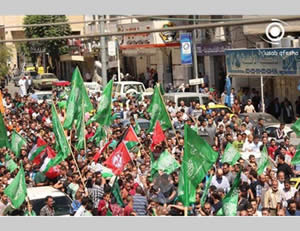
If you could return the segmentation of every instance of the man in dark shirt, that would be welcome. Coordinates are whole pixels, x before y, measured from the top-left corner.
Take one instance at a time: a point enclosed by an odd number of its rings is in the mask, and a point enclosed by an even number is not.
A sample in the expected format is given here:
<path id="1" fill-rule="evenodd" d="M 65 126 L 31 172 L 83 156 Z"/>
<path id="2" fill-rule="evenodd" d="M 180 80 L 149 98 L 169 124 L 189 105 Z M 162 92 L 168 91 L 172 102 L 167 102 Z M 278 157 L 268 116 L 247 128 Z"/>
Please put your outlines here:
<path id="1" fill-rule="evenodd" d="M 285 162 L 285 156 L 283 154 L 279 154 L 278 159 L 277 172 L 280 172 L 281 171 L 285 173 L 285 177 L 287 178 L 291 178 L 293 176 L 293 172 L 290 166 L 286 163 Z"/>
<path id="2" fill-rule="evenodd" d="M 262 118 L 259 118 L 258 120 L 258 124 L 255 128 L 254 133 L 254 135 L 259 137 L 260 138 L 261 138 L 263 133 L 265 130 L 264 123 L 263 125 L 264 121 Z"/>

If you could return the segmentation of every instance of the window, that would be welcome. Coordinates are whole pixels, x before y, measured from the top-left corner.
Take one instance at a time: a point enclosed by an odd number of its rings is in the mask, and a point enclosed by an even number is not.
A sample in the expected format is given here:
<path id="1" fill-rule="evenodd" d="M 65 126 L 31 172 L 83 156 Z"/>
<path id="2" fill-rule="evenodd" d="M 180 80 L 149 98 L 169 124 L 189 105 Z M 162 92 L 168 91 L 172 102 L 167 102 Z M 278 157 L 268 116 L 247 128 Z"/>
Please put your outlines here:
<path id="1" fill-rule="evenodd" d="M 193 102 L 199 103 L 200 102 L 199 97 L 179 97 L 177 101 L 177 105 L 180 106 L 180 102 L 183 101 L 184 101 L 185 106 L 190 106 L 190 103 Z"/>
<path id="2" fill-rule="evenodd" d="M 125 86 L 124 84 L 124 93 L 126 93 L 128 91 L 133 89 L 134 90 L 138 92 L 144 92 L 143 85 L 141 84 L 133 84 L 135 85 L 130 84 L 126 84 Z"/>

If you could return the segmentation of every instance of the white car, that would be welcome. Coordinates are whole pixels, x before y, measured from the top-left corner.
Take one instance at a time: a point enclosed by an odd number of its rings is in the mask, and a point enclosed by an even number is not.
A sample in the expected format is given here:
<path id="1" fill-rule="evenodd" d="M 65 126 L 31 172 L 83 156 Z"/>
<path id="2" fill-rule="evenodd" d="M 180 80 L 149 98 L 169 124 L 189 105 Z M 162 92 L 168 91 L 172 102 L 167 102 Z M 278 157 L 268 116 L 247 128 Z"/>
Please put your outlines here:
<path id="1" fill-rule="evenodd" d="M 98 92 L 102 93 L 103 91 L 103 87 L 96 82 L 84 82 L 84 84 L 88 92 L 89 96 L 91 96 L 96 93 Z"/>
<path id="2" fill-rule="evenodd" d="M 27 195 L 35 213 L 36 213 L 37 217 L 40 213 L 41 208 L 45 205 L 45 198 L 48 196 L 52 196 L 54 200 L 54 204 L 55 216 L 68 216 L 70 215 L 72 200 L 68 195 L 50 186 L 43 186 L 41 187 L 33 187 L 27 188 Z"/>
<path id="3" fill-rule="evenodd" d="M 191 102 L 201 103 L 199 104 L 201 105 L 207 105 L 210 101 L 209 96 L 210 95 L 201 93 L 193 92 L 179 92 L 175 93 L 168 93 L 164 94 L 164 99 L 166 103 L 169 101 L 175 102 L 175 109 L 177 110 L 180 106 L 180 102 L 184 100 L 185 106 L 189 107 Z"/>
<path id="4" fill-rule="evenodd" d="M 38 104 L 41 104 L 45 99 L 47 103 L 50 104 L 52 103 L 52 92 L 50 91 L 42 91 L 40 92 L 35 92 L 35 93 L 30 95 L 30 97 L 36 100 L 37 100 Z"/>
<path id="5" fill-rule="evenodd" d="M 142 82 L 134 81 L 123 81 L 119 82 L 114 82 L 113 85 L 113 92 L 115 93 L 115 97 L 121 96 L 121 98 L 126 98 L 126 94 L 131 94 L 142 95 L 142 97 L 151 97 L 153 94 L 153 89 L 151 88 L 145 89 L 145 87 L 143 83 Z"/>

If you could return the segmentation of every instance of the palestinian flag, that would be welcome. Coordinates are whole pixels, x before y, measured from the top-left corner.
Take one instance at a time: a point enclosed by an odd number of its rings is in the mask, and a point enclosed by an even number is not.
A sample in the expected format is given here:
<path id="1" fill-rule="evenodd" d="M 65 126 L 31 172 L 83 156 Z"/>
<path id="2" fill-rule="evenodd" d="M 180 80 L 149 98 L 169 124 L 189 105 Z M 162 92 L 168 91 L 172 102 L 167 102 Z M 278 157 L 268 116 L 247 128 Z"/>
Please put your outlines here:
<path id="1" fill-rule="evenodd" d="M 124 143 L 125 143 L 128 150 L 132 149 L 135 145 L 136 146 L 139 142 L 138 138 L 132 126 L 130 125 L 123 139 Z"/>
<path id="2" fill-rule="evenodd" d="M 37 142 L 33 147 L 29 153 L 28 155 L 28 159 L 34 163 L 38 165 L 40 162 L 40 158 L 39 158 L 40 156 L 39 155 L 43 153 L 45 150 L 47 146 L 47 144 L 42 138 L 38 137 Z"/>

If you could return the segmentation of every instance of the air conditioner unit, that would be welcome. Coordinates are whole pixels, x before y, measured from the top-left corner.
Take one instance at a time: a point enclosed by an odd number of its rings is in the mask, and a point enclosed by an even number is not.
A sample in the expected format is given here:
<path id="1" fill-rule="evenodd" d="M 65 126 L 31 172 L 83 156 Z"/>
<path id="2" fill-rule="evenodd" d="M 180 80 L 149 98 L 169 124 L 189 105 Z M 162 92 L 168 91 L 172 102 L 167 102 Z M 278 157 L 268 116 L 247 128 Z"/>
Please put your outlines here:
<path id="1" fill-rule="evenodd" d="M 288 48 L 292 47 L 292 42 L 294 39 L 295 38 L 291 36 L 287 36 L 287 37 L 281 39 L 281 42 L 282 48 Z"/>
<path id="2" fill-rule="evenodd" d="M 226 41 L 225 33 L 224 28 L 225 27 L 217 27 L 216 29 L 215 27 L 215 32 L 213 38 L 214 41 Z"/>
<path id="3" fill-rule="evenodd" d="M 300 41 L 299 37 L 298 39 L 293 39 L 292 42 L 292 47 L 297 48 L 299 48 L 299 43 L 300 43 L 299 39 Z"/>
<path id="4" fill-rule="evenodd" d="M 256 48 L 260 48 L 258 49 L 262 48 L 266 48 L 267 47 L 265 42 L 256 42 Z"/>

